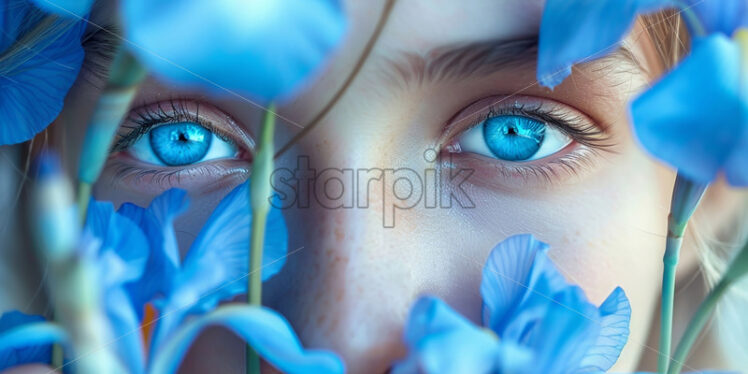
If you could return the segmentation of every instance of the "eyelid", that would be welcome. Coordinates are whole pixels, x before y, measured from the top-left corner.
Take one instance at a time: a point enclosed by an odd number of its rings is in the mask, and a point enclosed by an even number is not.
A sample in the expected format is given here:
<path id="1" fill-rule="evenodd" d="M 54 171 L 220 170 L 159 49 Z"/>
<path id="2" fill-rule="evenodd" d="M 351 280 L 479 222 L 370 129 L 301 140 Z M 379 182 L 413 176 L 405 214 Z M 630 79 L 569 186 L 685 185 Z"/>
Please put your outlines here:
<path id="1" fill-rule="evenodd" d="M 230 115 L 211 104 L 190 99 L 172 99 L 144 105 L 131 110 L 129 115 L 118 130 L 118 139 L 112 149 L 112 153 L 123 151 L 133 144 L 152 129 L 159 126 L 182 122 L 192 122 L 197 123 L 214 133 L 219 137 L 236 145 L 243 152 L 252 154 L 255 146 L 254 140 Z"/>

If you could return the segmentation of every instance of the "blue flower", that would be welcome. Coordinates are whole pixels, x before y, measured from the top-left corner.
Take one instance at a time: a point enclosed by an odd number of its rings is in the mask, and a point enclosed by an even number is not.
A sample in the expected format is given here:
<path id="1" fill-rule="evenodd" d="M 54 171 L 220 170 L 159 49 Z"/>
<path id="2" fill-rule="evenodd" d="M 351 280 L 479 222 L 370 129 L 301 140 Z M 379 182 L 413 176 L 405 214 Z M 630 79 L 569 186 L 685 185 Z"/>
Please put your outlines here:
<path id="1" fill-rule="evenodd" d="M 0 145 L 14 144 L 28 140 L 46 128 L 60 113 L 65 96 L 75 80 L 82 64 L 84 53 L 81 43 L 81 37 L 85 29 L 85 22 L 60 19 L 54 20 L 37 37 L 27 40 L 22 39 L 38 27 L 46 15 L 37 9 L 27 0 L 0 1 Z"/>
<path id="2" fill-rule="evenodd" d="M 475 326 L 438 299 L 426 297 L 419 300 L 411 312 L 405 331 L 405 340 L 410 350 L 409 355 L 394 367 L 393 374 L 417 373 L 543 373 L 594 372 L 608 370 L 615 362 L 628 338 L 631 308 L 622 289 L 616 288 L 600 306 L 596 307 L 589 302 L 580 288 L 567 283 L 547 256 L 547 245 L 534 239 L 531 235 L 517 235 L 509 238 L 493 249 L 484 268 L 481 292 L 483 300 L 482 321 L 483 327 Z"/>
<path id="3" fill-rule="evenodd" d="M 681 1 L 665 0 L 547 0 L 540 25 L 537 78 L 541 84 L 551 88 L 561 83 L 571 72 L 572 64 L 590 61 L 603 56 L 618 48 L 619 42 L 628 31 L 637 15 L 644 14 L 680 5 L 691 29 L 698 28 L 694 33 L 722 33 L 729 35 L 738 28 L 748 26 L 748 6 L 744 0 L 687 0 Z"/>
<path id="4" fill-rule="evenodd" d="M 677 168 L 679 172 L 695 182 L 708 183 L 714 180 L 718 173 L 723 172 L 731 185 L 748 186 L 748 96 L 748 82 L 740 82 L 740 74 L 748 74 L 748 57 L 741 61 L 739 45 L 721 34 L 715 34 L 707 37 L 697 38 L 693 41 L 692 52 L 678 66 L 632 103 L 631 114 L 635 132 L 639 140 L 648 151 L 658 158 Z M 748 50 L 748 39 L 745 48 Z"/>
<path id="5" fill-rule="evenodd" d="M 222 306 L 210 311 L 221 301 L 245 292 L 251 217 L 249 213 L 249 182 L 234 189 L 216 208 L 191 248 L 184 261 L 180 261 L 172 224 L 175 217 L 186 209 L 186 193 L 181 190 L 170 190 L 155 198 L 147 209 L 126 203 L 115 213 L 112 203 L 91 201 L 78 253 L 94 270 L 102 301 L 102 311 L 109 323 L 101 334 L 115 341 L 117 361 L 132 374 L 174 372 L 190 345 L 203 329 L 212 325 L 226 326 L 245 339 L 268 362 L 282 371 L 290 373 L 344 373 L 344 365 L 336 355 L 330 352 L 304 349 L 288 323 L 282 316 L 266 308 L 243 305 Z M 0 334 L 0 367 L 30 362 L 48 362 L 49 355 L 25 354 L 19 358 L 19 349 L 31 347 L 35 350 L 48 350 L 51 343 L 67 341 L 64 328 L 49 322 L 40 322 L 36 319 L 24 319 Z M 273 209 L 268 216 L 264 270 L 265 279 L 278 272 L 283 264 L 287 246 L 287 230 L 280 211 Z M 157 298 L 161 313 L 148 356 L 140 332 L 143 304 Z M 8 314 L 15 321 L 16 314 Z M 195 316 L 186 321 L 188 314 Z M 4 320 L 0 320 L 1 331 Z"/>
<path id="6" fill-rule="evenodd" d="M 229 90 L 264 100 L 284 99 L 298 90 L 311 74 L 318 70 L 327 56 L 342 38 L 346 23 L 338 0 L 266 0 L 246 1 L 224 0 L 170 0 L 164 1 L 124 0 L 121 5 L 127 39 L 132 42 L 132 52 L 152 71 L 172 81 L 193 86 L 197 85 L 224 94 Z"/>
<path id="7" fill-rule="evenodd" d="M 0 371 L 19 365 L 34 363 L 49 363 L 51 356 L 51 345 L 29 345 L 27 346 L 22 346 L 5 350 L 0 349 Z M 0 335 L 9 330 L 16 327 L 36 322 L 45 321 L 43 316 L 29 315 L 16 311 L 10 311 L 0 315 Z"/>
<path id="8" fill-rule="evenodd" d="M 245 182 L 229 193 L 216 208 L 193 243 L 183 262 L 181 262 L 172 224 L 175 217 L 185 210 L 187 204 L 185 191 L 173 189 L 154 199 L 147 210 L 131 204 L 124 204 L 118 212 L 135 221 L 147 233 L 153 249 L 149 261 L 148 270 L 142 279 L 131 287 L 131 292 L 138 305 L 142 306 L 146 302 L 155 298 L 161 317 L 154 336 L 154 347 L 158 347 L 166 336 L 170 335 L 186 315 L 203 313 L 214 308 L 219 301 L 226 300 L 246 292 L 249 260 L 248 256 L 251 220 L 249 213 L 249 182 Z M 263 257 L 263 280 L 270 278 L 283 267 L 287 250 L 288 233 L 282 214 L 278 209 L 272 209 L 268 216 Z"/>

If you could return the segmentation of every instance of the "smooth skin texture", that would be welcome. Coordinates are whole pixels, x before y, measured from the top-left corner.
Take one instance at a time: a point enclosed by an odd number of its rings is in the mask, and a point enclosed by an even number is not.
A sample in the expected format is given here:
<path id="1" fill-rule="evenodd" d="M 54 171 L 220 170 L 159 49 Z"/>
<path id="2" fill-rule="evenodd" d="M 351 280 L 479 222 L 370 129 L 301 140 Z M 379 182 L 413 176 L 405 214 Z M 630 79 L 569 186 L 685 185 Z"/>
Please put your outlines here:
<path id="1" fill-rule="evenodd" d="M 293 206 L 283 211 L 290 231 L 289 256 L 284 270 L 264 285 L 263 303 L 287 316 L 306 347 L 332 349 L 342 356 L 350 373 L 384 373 L 393 361 L 405 355 L 401 331 L 411 305 L 420 294 L 434 294 L 475 322 L 480 319 L 480 272 L 491 247 L 512 234 L 531 233 L 551 246 L 550 256 L 568 280 L 579 284 L 596 305 L 616 286 L 623 287 L 632 305 L 631 338 L 613 372 L 630 372 L 654 367 L 660 281 L 668 208 L 675 172 L 655 161 L 638 146 L 628 121 L 627 103 L 661 73 L 662 66 L 640 22 L 624 41 L 628 51 L 575 68 L 572 76 L 552 91 L 536 84 L 533 48 L 520 48 L 536 37 L 543 1 L 511 0 L 399 0 L 371 56 L 344 96 L 315 129 L 276 161 L 277 168 L 296 169 L 299 155 L 308 157 L 310 169 L 411 168 L 423 177 L 425 169 L 474 171 L 462 186 L 476 207 L 425 208 L 423 202 L 395 212 L 394 227 L 384 227 L 383 208 L 408 192 L 391 177 L 369 192 L 369 208 L 329 208 L 336 199 L 311 200 L 308 207 Z M 112 155 L 93 193 L 99 199 L 145 205 L 163 190 L 174 187 L 187 189 L 193 205 L 177 222 L 180 245 L 186 250 L 213 208 L 227 192 L 251 174 L 251 148 L 261 125 L 262 111 L 250 102 L 230 95 L 217 99 L 172 87 L 151 77 L 142 87 L 133 107 L 182 105 L 189 114 L 198 111 L 244 150 L 236 158 L 210 161 L 188 167 L 162 168 L 135 160 L 125 148 Z M 553 108 L 595 134 L 586 145 L 577 140 L 553 156 L 519 165 L 465 152 L 453 153 L 458 136 L 490 112 L 539 106 Z M 344 5 L 351 21 L 349 36 L 323 73 L 294 101 L 280 106 L 275 148 L 284 144 L 321 110 L 349 73 L 371 33 L 384 2 L 348 0 Z M 185 373 L 244 371 L 244 345 L 229 333 L 215 328 L 204 335 L 181 367 Z M 77 143 L 98 92 L 95 78 L 86 79 L 83 72 L 53 130 L 53 141 L 63 145 L 71 168 L 77 161 Z M 727 189 L 721 181 L 708 194 L 698 215 L 718 228 L 734 216 L 745 196 Z M 695 249 L 686 242 L 679 280 L 684 285 L 695 276 L 696 260 Z M 456 71 L 445 55 L 473 61 L 472 68 Z M 709 354 L 710 362 L 696 358 L 690 365 L 720 368 L 719 355 Z M 429 163 L 423 158 L 427 149 L 436 149 L 447 163 Z M 700 299 L 702 290 L 692 286 L 679 293 L 679 299 Z M 124 136 L 137 124 L 127 121 L 119 133 Z M 573 157 L 572 169 L 562 166 L 558 159 Z M 444 191 L 459 193 L 458 187 L 447 180 Z M 95 13 L 92 18 L 105 24 L 110 15 Z M 482 49 L 450 51 L 478 43 Z M 332 186 L 327 195 L 335 197 L 340 191 Z M 347 187 L 342 196 L 360 193 Z"/>

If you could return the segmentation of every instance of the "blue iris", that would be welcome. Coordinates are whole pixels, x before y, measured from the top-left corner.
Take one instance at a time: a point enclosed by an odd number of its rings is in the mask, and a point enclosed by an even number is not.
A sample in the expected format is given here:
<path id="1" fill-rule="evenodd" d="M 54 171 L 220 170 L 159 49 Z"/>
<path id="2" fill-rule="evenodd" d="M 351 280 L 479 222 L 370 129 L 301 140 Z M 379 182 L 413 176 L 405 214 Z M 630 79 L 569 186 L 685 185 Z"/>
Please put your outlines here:
<path id="1" fill-rule="evenodd" d="M 498 116 L 486 120 L 484 124 L 484 137 L 486 144 L 493 154 L 499 158 L 509 161 L 516 161 L 525 160 L 533 156 L 539 149 L 544 139 L 546 126 L 543 123 L 527 117 L 519 116 Z"/>
<path id="2" fill-rule="evenodd" d="M 205 157 L 210 147 L 212 140 L 212 133 L 205 128 L 199 125 L 191 123 L 177 123 L 157 127 L 150 131 L 150 140 L 151 146 L 156 156 L 165 164 L 169 166 L 176 166 L 190 164 L 200 161 Z"/>

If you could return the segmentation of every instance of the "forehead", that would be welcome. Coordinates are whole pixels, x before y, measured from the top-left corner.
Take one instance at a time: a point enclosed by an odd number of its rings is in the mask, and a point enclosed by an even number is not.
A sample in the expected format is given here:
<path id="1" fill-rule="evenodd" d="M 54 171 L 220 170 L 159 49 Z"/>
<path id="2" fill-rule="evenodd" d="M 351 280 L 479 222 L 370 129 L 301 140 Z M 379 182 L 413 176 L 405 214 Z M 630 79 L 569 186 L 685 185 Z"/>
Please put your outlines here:
<path id="1" fill-rule="evenodd" d="M 378 49 L 382 51 L 391 49 L 417 52 L 425 52 L 434 47 L 440 45 L 490 39 L 511 39 L 535 35 L 538 31 L 544 0 L 397 0 Z M 345 3 L 346 11 L 351 19 L 353 38 L 362 37 L 358 34 L 370 32 L 370 28 L 356 27 L 356 25 L 372 25 L 381 13 L 385 0 L 375 1 L 347 0 Z"/>

